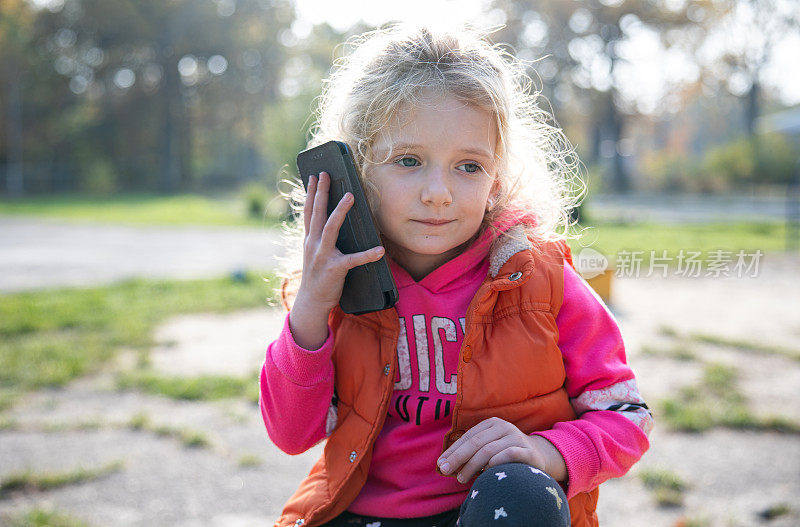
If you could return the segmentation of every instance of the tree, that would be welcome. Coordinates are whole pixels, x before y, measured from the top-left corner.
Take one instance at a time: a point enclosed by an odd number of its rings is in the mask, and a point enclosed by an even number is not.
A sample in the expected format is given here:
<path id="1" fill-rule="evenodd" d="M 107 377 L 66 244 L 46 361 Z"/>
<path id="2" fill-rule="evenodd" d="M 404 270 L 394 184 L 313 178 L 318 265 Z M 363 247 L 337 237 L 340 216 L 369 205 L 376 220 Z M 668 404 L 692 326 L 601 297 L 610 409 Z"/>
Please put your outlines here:
<path id="1" fill-rule="evenodd" d="M 26 43 L 17 47 L 46 66 L 50 77 L 23 86 L 26 102 L 39 110 L 29 118 L 34 139 L 26 143 L 26 152 L 48 166 L 68 167 L 83 189 L 140 189 L 157 187 L 165 191 L 184 189 L 211 181 L 238 181 L 258 175 L 262 161 L 260 141 L 264 106 L 276 100 L 286 51 L 277 38 L 294 20 L 293 6 L 286 0 L 218 0 L 199 2 L 192 0 L 67 0 L 47 10 L 34 11 L 21 0 L 13 0 L 31 14 L 30 33 Z M 2 3 L 4 15 L 9 4 Z"/>
<path id="2" fill-rule="evenodd" d="M 714 32 L 709 35 L 709 40 L 713 39 L 714 43 L 723 45 L 721 52 L 712 57 L 711 62 L 705 65 L 707 82 L 723 86 L 731 93 L 742 98 L 745 105 L 745 117 L 744 128 L 747 136 L 754 137 L 756 122 L 761 113 L 762 86 L 765 67 L 770 61 L 778 44 L 791 34 L 800 31 L 800 8 L 795 0 L 719 0 L 720 13 L 717 18 L 718 24 Z"/>
<path id="3" fill-rule="evenodd" d="M 632 29 L 643 25 L 653 29 L 662 35 L 667 45 L 672 45 L 667 36 L 678 30 L 698 29 L 702 13 L 710 9 L 712 2 L 708 0 L 686 0 L 680 3 L 663 0 L 589 0 L 581 3 L 570 0 L 529 1 L 496 0 L 494 4 L 506 12 L 507 28 L 497 35 L 496 40 L 511 43 L 521 56 L 538 60 L 534 66 L 544 83 L 543 90 L 558 109 L 559 101 L 569 100 L 590 108 L 591 147 L 587 156 L 590 162 L 610 161 L 610 191 L 623 192 L 630 190 L 630 178 L 619 148 L 627 117 L 636 113 L 635 105 L 622 97 L 617 73 L 618 65 L 626 59 L 619 54 L 620 43 L 627 39 Z"/>
<path id="4" fill-rule="evenodd" d="M 24 187 L 22 175 L 24 155 L 24 137 L 22 121 L 23 95 L 23 72 L 28 69 L 30 57 L 26 52 L 31 41 L 31 29 L 34 13 L 23 0 L 8 0 L 0 5 L 0 99 L 3 103 L 1 112 L 3 125 L 0 133 L 5 133 L 4 149 L 0 150 L 0 159 L 5 159 L 5 190 L 11 196 L 23 195 Z"/>

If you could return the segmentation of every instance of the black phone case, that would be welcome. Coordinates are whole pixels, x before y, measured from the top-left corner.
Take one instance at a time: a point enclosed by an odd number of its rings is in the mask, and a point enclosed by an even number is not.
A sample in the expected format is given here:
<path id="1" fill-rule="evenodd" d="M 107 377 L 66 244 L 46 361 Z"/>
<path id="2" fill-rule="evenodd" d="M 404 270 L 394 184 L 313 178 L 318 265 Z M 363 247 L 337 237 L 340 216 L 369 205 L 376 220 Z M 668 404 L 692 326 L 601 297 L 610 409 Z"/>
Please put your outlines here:
<path id="1" fill-rule="evenodd" d="M 300 152 L 297 157 L 297 166 L 303 185 L 307 189 L 310 174 L 318 176 L 323 171 L 330 175 L 331 181 L 327 210 L 328 217 L 347 191 L 351 192 L 355 199 L 339 232 L 336 245 L 343 254 L 350 254 L 363 251 L 380 245 L 380 239 L 349 148 L 344 142 L 330 141 L 321 145 Z M 384 255 L 380 260 L 352 268 L 346 276 L 342 294 L 339 304 L 345 313 L 360 314 L 382 310 L 393 306 L 398 299 L 398 292 L 390 271 L 388 263 Z"/>

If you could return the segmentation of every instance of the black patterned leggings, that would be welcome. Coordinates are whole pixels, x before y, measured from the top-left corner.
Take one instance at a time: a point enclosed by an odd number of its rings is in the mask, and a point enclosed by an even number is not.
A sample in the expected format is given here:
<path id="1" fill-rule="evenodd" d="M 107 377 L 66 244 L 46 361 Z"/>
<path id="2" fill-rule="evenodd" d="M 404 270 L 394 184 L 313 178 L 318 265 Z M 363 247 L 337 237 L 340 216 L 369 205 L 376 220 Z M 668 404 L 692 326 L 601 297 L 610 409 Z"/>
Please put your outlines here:
<path id="1" fill-rule="evenodd" d="M 571 524 L 566 496 L 558 483 L 545 473 L 523 463 L 508 463 L 488 469 L 477 477 L 460 509 L 454 509 L 434 516 L 406 519 L 365 517 L 345 512 L 322 527 L 567 527 Z"/>

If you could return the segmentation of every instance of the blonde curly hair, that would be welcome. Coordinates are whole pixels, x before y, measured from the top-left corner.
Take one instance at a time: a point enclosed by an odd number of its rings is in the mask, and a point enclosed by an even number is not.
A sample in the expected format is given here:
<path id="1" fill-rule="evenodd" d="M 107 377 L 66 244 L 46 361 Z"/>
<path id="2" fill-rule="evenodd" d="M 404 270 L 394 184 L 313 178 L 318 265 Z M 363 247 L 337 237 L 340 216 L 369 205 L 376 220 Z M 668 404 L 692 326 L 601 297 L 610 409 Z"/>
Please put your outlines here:
<path id="1" fill-rule="evenodd" d="M 536 219 L 535 225 L 529 225 L 527 235 L 540 240 L 565 239 L 571 225 L 570 210 L 579 204 L 586 190 L 581 174 L 582 166 L 569 141 L 548 112 L 539 106 L 540 92 L 533 89 L 533 82 L 526 72 L 526 64 L 488 40 L 488 32 L 469 26 L 440 29 L 410 24 L 393 24 L 351 38 L 345 44 L 345 56 L 336 61 L 331 75 L 324 81 L 308 146 L 312 147 L 331 140 L 343 141 L 351 148 L 373 211 L 378 201 L 369 179 L 371 164 L 386 161 L 373 159 L 373 144 L 385 125 L 395 116 L 404 103 L 414 104 L 424 91 L 452 95 L 466 103 L 487 111 L 494 117 L 498 133 L 496 194 L 491 210 L 487 211 L 481 229 L 491 228 L 504 212 L 514 210 L 532 212 Z M 301 185 L 295 185 L 290 197 L 294 211 L 300 214 L 305 198 Z"/>

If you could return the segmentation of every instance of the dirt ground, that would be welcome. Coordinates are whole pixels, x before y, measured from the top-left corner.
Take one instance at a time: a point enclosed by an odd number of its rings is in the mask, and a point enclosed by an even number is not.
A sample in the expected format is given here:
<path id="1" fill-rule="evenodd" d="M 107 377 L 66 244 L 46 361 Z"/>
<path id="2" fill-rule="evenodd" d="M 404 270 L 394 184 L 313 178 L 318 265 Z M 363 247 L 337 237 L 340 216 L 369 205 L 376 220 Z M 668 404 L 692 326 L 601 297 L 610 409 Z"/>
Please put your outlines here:
<path id="1" fill-rule="evenodd" d="M 640 389 L 657 416 L 649 451 L 627 476 L 602 484 L 599 511 L 601 525 L 609 527 L 646 526 L 798 526 L 800 517 L 800 435 L 771 431 L 716 428 L 702 433 L 673 432 L 659 413 L 662 399 L 676 396 L 681 387 L 699 384 L 706 364 L 724 364 L 737 369 L 739 388 L 756 416 L 782 416 L 800 424 L 800 361 L 783 355 L 680 340 L 679 336 L 700 333 L 800 351 L 799 257 L 764 256 L 757 277 L 727 278 L 684 278 L 677 276 L 615 279 L 611 307 L 621 326 L 631 364 L 637 374 Z M 97 526 L 191 526 L 236 527 L 269 525 L 322 450 L 320 445 L 300 456 L 286 456 L 269 442 L 257 406 L 247 401 L 184 402 L 115 388 L 115 375 L 135 362 L 124 353 L 101 374 L 75 382 L 64 389 L 31 393 L 0 416 L 0 480 L 20 471 L 50 473 L 103 467 L 118 461 L 123 465 L 101 477 L 43 492 L 18 491 L 0 501 L 0 520 L 36 507 L 55 510 Z M 283 315 L 267 308 L 226 315 L 192 315 L 166 321 L 156 334 L 159 344 L 151 353 L 152 365 L 166 374 L 194 376 L 204 374 L 251 375 L 255 383 L 266 343 L 280 330 Z M 659 506 L 657 493 L 644 485 L 642 474 L 669 473 L 682 481 L 686 489 L 678 493 L 679 505 Z M 209 445 L 191 447 L 174 431 L 202 433 Z M 694 358 L 688 361 L 661 352 L 677 345 L 690 348 Z M 130 426 L 132 420 L 151 423 L 138 429 Z M 771 510 L 784 512 L 772 520 L 765 519 Z"/>

